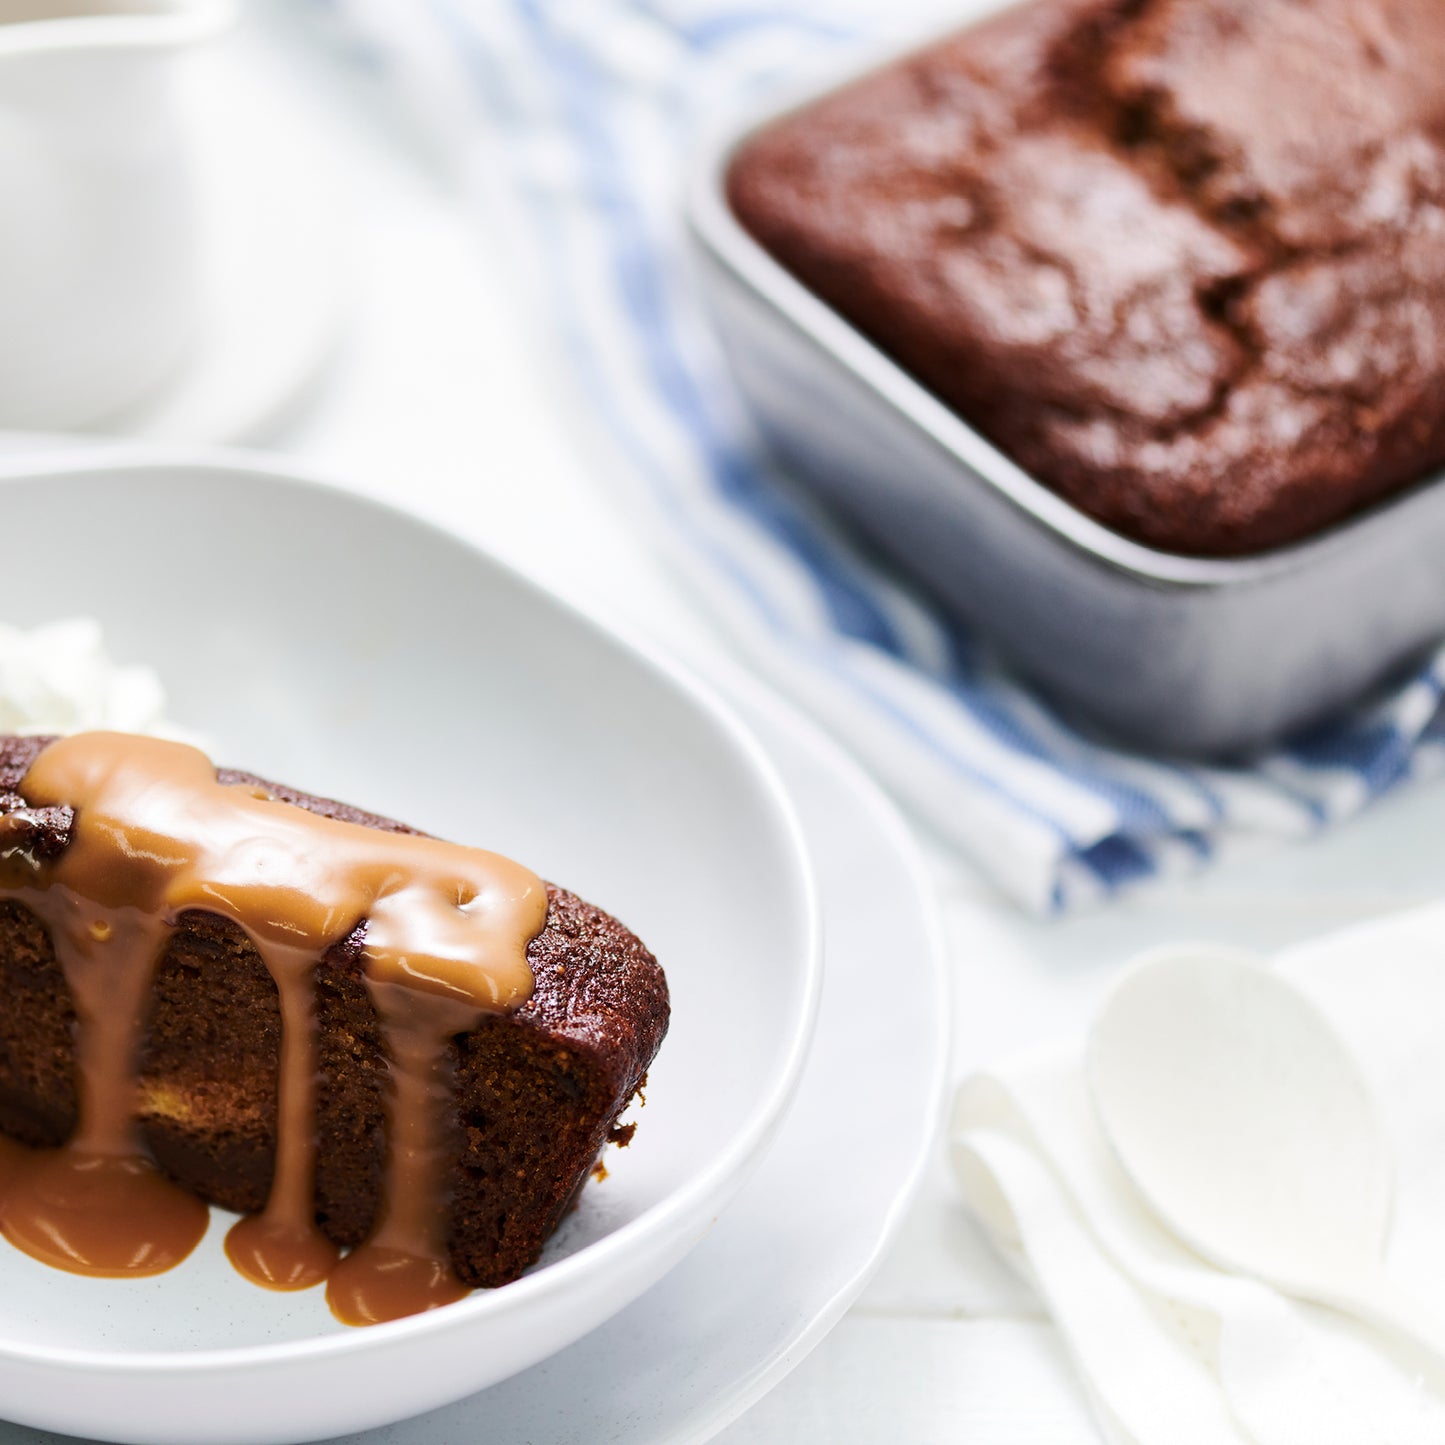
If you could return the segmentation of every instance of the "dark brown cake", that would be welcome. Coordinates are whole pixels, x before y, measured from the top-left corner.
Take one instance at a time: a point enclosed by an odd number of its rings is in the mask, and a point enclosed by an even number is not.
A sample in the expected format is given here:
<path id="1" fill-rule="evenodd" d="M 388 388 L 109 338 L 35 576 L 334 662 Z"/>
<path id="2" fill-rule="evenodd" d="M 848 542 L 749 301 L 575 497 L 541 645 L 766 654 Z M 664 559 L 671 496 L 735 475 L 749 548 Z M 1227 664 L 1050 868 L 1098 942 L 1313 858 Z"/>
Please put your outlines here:
<path id="1" fill-rule="evenodd" d="M 486 1287 L 509 1282 L 534 1262 L 608 1141 L 626 1142 L 632 1128 L 616 1121 L 639 1087 L 667 1028 L 669 1005 L 664 976 L 647 948 L 615 919 L 564 890 L 548 885 L 546 926 L 526 950 L 535 981 L 534 995 L 517 1012 L 492 1015 L 456 1042 L 454 1143 L 449 1240 L 452 1265 L 465 1284 Z M 212 913 L 183 914 L 159 965 L 140 1073 L 140 1118 L 145 1142 L 166 1174 L 209 1201 L 246 1213 L 262 1210 L 272 1183 L 280 1022 L 277 988 L 245 932 Z M 318 975 L 320 1065 L 316 1213 L 323 1232 L 340 1245 L 356 1245 L 372 1228 L 383 1164 L 383 1093 L 388 1068 L 381 1033 L 358 966 L 365 924 L 324 956 Z M 30 1145 L 59 1145 L 75 1126 L 77 1101 L 72 1059 L 73 1009 L 48 936 L 33 914 L 12 901 L 0 906 L 0 1130 Z M 0 813 L 24 807 L 17 789 L 46 738 L 2 738 L 0 750 Z M 324 816 L 401 834 L 415 829 L 266 782 L 268 794 Z M 68 843 L 68 809 L 37 810 L 27 852 L 53 855 Z M 261 782 L 248 775 L 221 770 L 221 782 Z"/>
<path id="2" fill-rule="evenodd" d="M 1243 554 L 1300 539 L 1427 474 L 1445 459 L 1445 4 L 1423 0 L 1036 0 L 880 71 L 769 127 L 743 146 L 729 173 L 729 198 L 740 220 L 781 262 L 1032 474 L 1108 526 L 1160 548 L 1191 554 Z"/>

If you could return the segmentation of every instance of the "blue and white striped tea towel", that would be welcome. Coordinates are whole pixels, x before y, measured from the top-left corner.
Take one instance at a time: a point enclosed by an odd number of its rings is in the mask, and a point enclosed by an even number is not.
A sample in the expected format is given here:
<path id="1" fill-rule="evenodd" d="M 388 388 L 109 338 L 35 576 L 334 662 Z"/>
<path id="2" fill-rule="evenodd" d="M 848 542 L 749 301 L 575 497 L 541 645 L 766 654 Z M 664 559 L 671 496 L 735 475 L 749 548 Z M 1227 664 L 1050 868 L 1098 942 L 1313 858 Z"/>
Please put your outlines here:
<path id="1" fill-rule="evenodd" d="M 915 816 L 1029 908 L 1054 912 L 1151 877 L 1199 866 L 1246 834 L 1302 835 L 1348 816 L 1399 781 L 1437 767 L 1445 753 L 1445 652 L 1391 697 L 1245 769 L 1184 766 L 1122 754 L 1075 734 L 948 623 L 859 555 L 827 520 L 775 475 L 743 417 L 686 270 L 680 200 L 686 159 L 700 128 L 755 88 L 822 57 L 966 17 L 967 0 L 902 0 L 884 7 L 868 0 L 314 0 L 327 25 L 440 139 L 492 225 L 505 212 L 519 235 L 518 264 L 533 270 L 535 304 L 548 315 L 633 487 L 632 514 L 653 523 L 666 553 L 764 674 L 812 711 L 890 786 Z"/>

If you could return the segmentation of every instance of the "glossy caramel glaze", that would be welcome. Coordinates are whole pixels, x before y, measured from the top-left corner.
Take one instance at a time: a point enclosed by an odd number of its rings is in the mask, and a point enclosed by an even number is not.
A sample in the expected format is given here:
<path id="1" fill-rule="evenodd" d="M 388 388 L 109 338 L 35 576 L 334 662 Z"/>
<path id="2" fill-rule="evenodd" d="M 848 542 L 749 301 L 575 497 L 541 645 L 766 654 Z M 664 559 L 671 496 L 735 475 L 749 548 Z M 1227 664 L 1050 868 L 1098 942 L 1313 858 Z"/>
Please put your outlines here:
<path id="1" fill-rule="evenodd" d="M 282 1032 L 275 1173 L 266 1209 L 234 1229 L 227 1252 L 246 1275 L 274 1288 L 303 1288 L 333 1273 L 338 1251 L 315 1224 L 317 1032 L 314 977 L 319 958 L 364 926 L 362 972 L 382 1024 L 389 1060 L 388 1149 L 379 1225 L 373 1240 L 350 1256 L 330 1299 L 339 1317 L 356 1324 L 416 1312 L 466 1292 L 448 1265 L 444 1224 L 447 1180 L 438 1145 L 452 1076 L 452 1041 L 489 1015 L 519 1009 L 531 996 L 534 982 L 526 951 L 547 920 L 548 891 L 531 872 L 499 856 L 408 833 L 384 832 L 294 806 L 253 781 L 222 782 L 206 755 L 178 743 L 96 732 L 52 742 L 34 758 L 19 788 L 25 805 L 0 816 L 0 897 L 20 902 L 45 924 L 75 1006 L 78 1124 L 60 1150 L 0 1154 L 0 1230 L 17 1246 L 66 1269 L 93 1274 L 154 1274 L 184 1259 L 204 1232 L 207 1211 L 198 1199 L 162 1178 L 145 1153 L 136 1125 L 139 1053 L 156 968 L 169 933 L 188 911 L 214 913 L 241 928 L 257 949 L 281 997 Z M 61 810 L 71 815 L 64 847 L 48 850 L 36 844 Z"/>

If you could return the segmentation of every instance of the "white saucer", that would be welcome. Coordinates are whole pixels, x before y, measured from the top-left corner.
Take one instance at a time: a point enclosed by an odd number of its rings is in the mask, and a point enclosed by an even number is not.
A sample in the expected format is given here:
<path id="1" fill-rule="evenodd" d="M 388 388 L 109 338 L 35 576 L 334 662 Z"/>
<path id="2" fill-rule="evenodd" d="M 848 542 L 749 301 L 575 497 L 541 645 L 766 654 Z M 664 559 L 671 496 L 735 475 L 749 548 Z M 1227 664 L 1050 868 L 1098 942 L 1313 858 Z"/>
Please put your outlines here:
<path id="1" fill-rule="evenodd" d="M 140 405 L 87 429 L 90 434 L 146 441 L 207 445 L 257 442 L 269 434 L 321 371 L 336 343 L 350 290 L 350 247 L 343 198 L 304 121 L 286 101 L 287 87 L 269 83 L 265 56 L 242 34 L 221 41 L 214 53 L 196 57 L 186 76 L 185 113 L 191 126 L 209 278 L 209 308 L 192 356 L 172 379 Z"/>

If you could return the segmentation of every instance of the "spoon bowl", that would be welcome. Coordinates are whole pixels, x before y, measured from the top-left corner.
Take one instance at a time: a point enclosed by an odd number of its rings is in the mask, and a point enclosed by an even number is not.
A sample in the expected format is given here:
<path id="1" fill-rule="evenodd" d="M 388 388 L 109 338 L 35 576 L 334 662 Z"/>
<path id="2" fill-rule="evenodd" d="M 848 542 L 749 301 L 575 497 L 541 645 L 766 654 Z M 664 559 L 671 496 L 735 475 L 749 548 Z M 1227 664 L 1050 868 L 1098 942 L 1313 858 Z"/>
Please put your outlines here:
<path id="1" fill-rule="evenodd" d="M 1373 1099 L 1353 1057 L 1328 1020 L 1308 998 L 1253 955 L 1232 950 L 1188 948 L 1146 955 L 1120 982 L 1090 1032 L 1088 1080 L 1104 1132 L 1138 1190 L 1192 1249 L 1228 1270 L 1304 1285 L 1327 1273 L 1353 1272 L 1379 1258 L 1388 1231 L 1392 1183 L 1389 1151 Z"/>
<path id="2" fill-rule="evenodd" d="M 1161 1222 L 1193 1251 L 1222 1269 L 1256 1278 L 1286 1293 L 1356 1315 L 1445 1357 L 1445 1329 L 1392 1286 L 1381 1266 L 1390 1224 L 1393 1171 L 1386 1131 L 1368 1084 L 1347 1044 L 1312 999 L 1256 956 L 1240 951 L 1194 945 L 1147 954 L 1119 981 L 1091 1030 L 1087 1055 L 1087 1080 L 1100 1125 L 1126 1175 Z"/>

